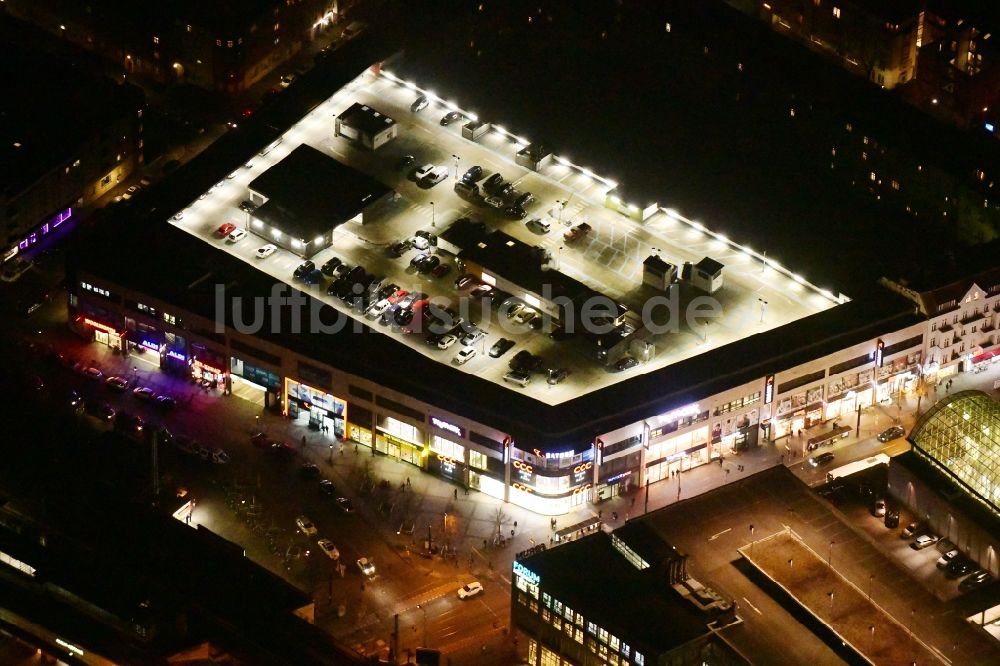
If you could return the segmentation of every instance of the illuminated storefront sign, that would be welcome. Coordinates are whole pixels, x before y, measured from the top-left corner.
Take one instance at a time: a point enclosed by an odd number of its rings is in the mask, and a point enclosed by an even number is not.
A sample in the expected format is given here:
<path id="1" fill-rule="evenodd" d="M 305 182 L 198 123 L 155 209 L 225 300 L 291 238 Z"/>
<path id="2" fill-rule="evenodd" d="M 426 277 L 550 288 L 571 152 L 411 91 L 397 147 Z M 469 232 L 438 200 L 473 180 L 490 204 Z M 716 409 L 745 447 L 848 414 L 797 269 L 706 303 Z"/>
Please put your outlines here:
<path id="1" fill-rule="evenodd" d="M 546 452 L 544 457 L 548 459 L 558 459 L 571 458 L 575 455 L 573 450 L 567 450 L 569 451 L 555 452 Z"/>
<path id="2" fill-rule="evenodd" d="M 153 351 L 159 352 L 160 348 L 159 344 L 144 339 L 140 343 L 141 346 Z"/>
<path id="3" fill-rule="evenodd" d="M 679 420 L 686 417 L 695 416 L 699 414 L 698 404 L 694 403 L 677 409 L 657 417 L 660 423 L 667 423 Z"/>
<path id="4" fill-rule="evenodd" d="M 533 467 L 530 465 L 519 460 L 513 460 L 512 465 L 517 471 L 517 476 L 522 482 L 530 484 L 533 480 Z"/>
<path id="5" fill-rule="evenodd" d="M 440 455 L 439 454 L 438 459 L 443 473 L 451 475 L 456 471 L 457 461 L 449 457 Z"/>
<path id="6" fill-rule="evenodd" d="M 573 484 L 579 484 L 585 482 L 589 476 L 588 472 L 593 469 L 593 461 L 588 461 L 578 465 L 573 468 Z"/>
<path id="7" fill-rule="evenodd" d="M 165 353 L 169 357 L 181 361 L 186 361 L 186 357 L 183 353 L 172 350 L 170 350 Z"/>
<path id="8" fill-rule="evenodd" d="M 606 483 L 612 483 L 617 481 L 632 474 L 632 471 L 627 471 L 622 473 L 621 473 L 611 477 L 606 480 Z"/>
<path id="9" fill-rule="evenodd" d="M 764 391 L 764 404 L 767 405 L 773 401 L 774 395 L 775 376 L 772 374 L 766 377 Z"/>
<path id="10" fill-rule="evenodd" d="M 431 416 L 430 421 L 433 426 L 452 433 L 461 438 L 465 438 L 465 433 L 464 429 L 458 426 L 433 416 Z"/>
<path id="11" fill-rule="evenodd" d="M 533 585 L 538 585 L 540 582 L 540 576 L 527 568 L 519 561 L 515 561 L 513 564 L 513 570 L 514 574 L 520 576 Z"/>
<path id="12" fill-rule="evenodd" d="M 198 369 L 204 372 L 208 372 L 221 375 L 224 374 L 224 371 L 204 363 L 196 359 L 193 362 L 193 366 Z"/>
<path id="13" fill-rule="evenodd" d="M 95 329 L 105 332 L 109 334 L 118 334 L 118 330 L 113 327 L 93 320 L 88 318 L 84 318 L 83 323 Z"/>

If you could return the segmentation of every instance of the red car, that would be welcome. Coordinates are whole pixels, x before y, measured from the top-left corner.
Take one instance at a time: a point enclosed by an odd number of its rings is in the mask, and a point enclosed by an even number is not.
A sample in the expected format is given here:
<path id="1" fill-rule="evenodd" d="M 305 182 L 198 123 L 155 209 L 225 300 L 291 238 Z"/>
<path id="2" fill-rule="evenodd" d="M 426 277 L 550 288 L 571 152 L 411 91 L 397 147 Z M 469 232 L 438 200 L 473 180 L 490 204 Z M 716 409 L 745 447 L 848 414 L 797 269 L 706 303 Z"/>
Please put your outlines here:
<path id="1" fill-rule="evenodd" d="M 224 238 L 226 237 L 237 228 L 236 224 L 230 222 L 226 222 L 219 227 L 216 232 L 216 236 L 220 238 Z"/>
<path id="2" fill-rule="evenodd" d="M 390 304 L 394 305 L 397 303 L 409 294 L 409 292 L 405 290 L 399 289 L 389 296 L 388 300 Z"/>

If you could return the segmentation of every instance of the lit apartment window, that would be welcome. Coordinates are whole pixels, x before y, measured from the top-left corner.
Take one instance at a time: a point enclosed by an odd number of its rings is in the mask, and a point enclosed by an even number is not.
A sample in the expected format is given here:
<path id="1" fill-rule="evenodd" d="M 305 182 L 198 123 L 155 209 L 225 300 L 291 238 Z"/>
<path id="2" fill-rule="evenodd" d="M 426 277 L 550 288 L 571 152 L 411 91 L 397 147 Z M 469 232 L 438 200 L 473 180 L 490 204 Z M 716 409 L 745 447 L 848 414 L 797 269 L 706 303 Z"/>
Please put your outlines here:
<path id="1" fill-rule="evenodd" d="M 160 40 L 158 36 L 153 36 L 152 39 L 153 43 L 158 45 L 160 42 Z"/>
<path id="2" fill-rule="evenodd" d="M 175 316 L 165 312 L 163 315 L 163 320 L 167 323 L 172 325 L 176 325 L 176 320 Z"/>
<path id="3" fill-rule="evenodd" d="M 841 11 L 839 7 L 833 7 L 833 16 L 838 19 L 841 18 Z"/>
<path id="4" fill-rule="evenodd" d="M 280 27 L 280 23 L 275 23 L 273 28 L 275 32 L 279 31 Z"/>
<path id="5" fill-rule="evenodd" d="M 818 7 L 821 6 L 821 0 L 812 0 L 814 1 L 814 5 Z"/>
<path id="6" fill-rule="evenodd" d="M 892 189 L 897 191 L 900 189 L 900 185 L 898 181 L 892 179 L 891 184 Z"/>
<path id="7" fill-rule="evenodd" d="M 870 179 L 871 181 L 875 181 L 876 180 L 876 176 L 875 172 L 870 172 Z"/>
<path id="8" fill-rule="evenodd" d="M 186 32 L 191 33 L 192 31 L 192 25 L 188 24 L 186 26 Z"/>
<path id="9" fill-rule="evenodd" d="M 217 39 L 216 42 L 215 41 L 217 47 L 221 47 L 222 41 L 221 43 L 221 39 Z"/>
<path id="10" fill-rule="evenodd" d="M 227 43 L 227 48 L 232 48 L 233 46 L 233 42 L 232 40 L 228 40 Z"/>

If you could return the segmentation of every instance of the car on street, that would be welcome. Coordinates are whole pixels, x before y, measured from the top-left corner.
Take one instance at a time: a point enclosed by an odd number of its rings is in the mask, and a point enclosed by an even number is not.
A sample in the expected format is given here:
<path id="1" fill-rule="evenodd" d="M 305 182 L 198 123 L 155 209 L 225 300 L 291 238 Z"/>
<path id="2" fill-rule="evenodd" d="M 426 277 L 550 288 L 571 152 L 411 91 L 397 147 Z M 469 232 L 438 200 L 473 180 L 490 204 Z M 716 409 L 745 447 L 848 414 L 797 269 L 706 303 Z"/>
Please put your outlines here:
<path id="1" fill-rule="evenodd" d="M 424 95 L 419 95 L 411 105 L 411 112 L 418 112 L 422 110 L 428 106 L 429 102 L 428 98 Z"/>
<path id="2" fill-rule="evenodd" d="M 82 373 L 89 378 L 95 380 L 101 380 L 104 378 L 104 374 L 98 369 L 94 367 L 84 367 Z"/>
<path id="3" fill-rule="evenodd" d="M 228 464 L 230 460 L 229 454 L 223 448 L 216 448 L 209 453 L 208 459 L 215 464 Z"/>
<path id="4" fill-rule="evenodd" d="M 76 390 L 70 390 L 67 395 L 67 403 L 71 410 L 76 411 L 84 408 L 84 401 L 81 395 Z"/>
<path id="5" fill-rule="evenodd" d="M 303 515 L 301 515 L 296 518 L 295 523 L 298 529 L 307 536 L 315 536 L 318 532 L 317 528 L 309 518 Z"/>
<path id="6" fill-rule="evenodd" d="M 946 569 L 952 561 L 960 554 L 959 550 L 956 548 L 943 553 L 936 562 L 937 569 Z"/>
<path id="7" fill-rule="evenodd" d="M 263 259 L 268 257 L 275 253 L 278 249 L 276 245 L 272 244 L 267 244 L 257 249 L 256 254 L 256 259 Z"/>
<path id="8" fill-rule="evenodd" d="M 461 180 L 470 183 L 475 183 L 482 177 L 483 169 L 480 165 L 474 165 L 467 170 L 462 176 Z"/>
<path id="9" fill-rule="evenodd" d="M 333 278 L 335 269 L 344 263 L 339 257 L 332 257 L 324 263 L 320 269 L 323 275 Z"/>
<path id="10" fill-rule="evenodd" d="M 961 592 L 966 592 L 991 582 L 993 579 L 992 575 L 986 570 L 980 569 L 967 577 L 960 582 L 958 587 Z"/>
<path id="11" fill-rule="evenodd" d="M 489 206 L 496 209 L 501 209 L 504 205 L 504 199 L 497 195 L 492 195 L 485 198 L 485 203 Z"/>
<path id="12" fill-rule="evenodd" d="M 476 596 L 484 591 L 483 585 L 477 581 L 473 581 L 463 586 L 457 590 L 457 595 L 459 599 L 464 600 Z"/>
<path id="13" fill-rule="evenodd" d="M 475 348 L 467 347 L 459 351 L 459 352 L 454 358 L 454 363 L 457 365 L 463 365 L 476 356 L 477 352 Z"/>
<path id="14" fill-rule="evenodd" d="M 290 86 L 297 78 L 295 74 L 291 73 L 287 73 L 280 77 L 279 84 L 281 88 L 286 88 Z"/>
<path id="15" fill-rule="evenodd" d="M 129 383 L 126 378 L 119 376 L 110 376 L 105 381 L 106 387 L 111 390 L 121 392 L 125 391 L 128 387 Z"/>
<path id="16" fill-rule="evenodd" d="M 510 339 L 500 338 L 492 345 L 489 351 L 489 355 L 494 358 L 498 358 L 515 346 L 515 341 Z"/>
<path id="17" fill-rule="evenodd" d="M 875 500 L 872 506 L 872 512 L 873 516 L 878 517 L 884 517 L 886 513 L 886 502 L 883 498 L 879 498 Z"/>
<path id="18" fill-rule="evenodd" d="M 814 456 L 808 459 L 809 464 L 814 467 L 818 467 L 829 463 L 833 461 L 835 457 L 832 452 L 827 452 Z"/>
<path id="19" fill-rule="evenodd" d="M 315 268 L 314 262 L 310 260 L 306 260 L 297 266 L 293 273 L 293 278 L 301 278 L 307 275 L 312 272 Z"/>
<path id="20" fill-rule="evenodd" d="M 332 481 L 328 479 L 323 479 L 319 481 L 318 487 L 320 494 L 327 496 L 336 496 L 336 488 Z"/>
<path id="21" fill-rule="evenodd" d="M 278 442 L 276 441 L 271 444 L 270 452 L 277 458 L 285 460 L 292 458 L 296 455 L 296 448 L 285 442 Z"/>
<path id="22" fill-rule="evenodd" d="M 907 539 L 913 537 L 916 533 L 922 529 L 923 525 L 922 521 L 915 521 L 910 523 L 902 530 L 901 535 L 901 539 Z"/>
<path id="23" fill-rule="evenodd" d="M 354 507 L 353 502 L 349 499 L 345 497 L 338 497 L 335 501 L 338 508 L 345 513 L 349 514 L 354 512 Z"/>
<path id="24" fill-rule="evenodd" d="M 432 276 L 436 278 L 440 278 L 446 276 L 451 272 L 452 268 L 452 264 L 447 264 L 441 263 L 435 267 L 430 271 Z"/>
<path id="25" fill-rule="evenodd" d="M 177 405 L 176 401 L 173 397 L 166 395 L 159 395 L 154 398 L 154 403 L 156 407 L 164 411 L 169 411 L 174 409 Z"/>
<path id="26" fill-rule="evenodd" d="M 376 572 L 374 564 L 370 558 L 362 557 L 357 560 L 357 565 L 362 574 L 366 577 L 373 577 Z"/>
<path id="27" fill-rule="evenodd" d="M 321 472 L 319 468 L 315 463 L 308 462 L 301 465 L 298 471 L 299 476 L 308 479 L 317 479 L 321 477 Z"/>
<path id="28" fill-rule="evenodd" d="M 440 126 L 447 126 L 455 122 L 462 120 L 464 116 L 459 112 L 455 111 L 451 111 L 444 116 L 443 116 L 440 122 Z"/>
<path id="29" fill-rule="evenodd" d="M 116 415 L 116 410 L 108 403 L 104 401 L 91 401 L 86 403 L 85 409 L 87 413 L 102 421 L 110 421 L 114 419 Z"/>
<path id="30" fill-rule="evenodd" d="M 946 570 L 945 574 L 947 578 L 954 579 L 960 578 L 968 574 L 978 568 L 976 564 L 967 558 L 956 556 L 952 561 L 946 564 Z"/>
<path id="31" fill-rule="evenodd" d="M 329 559 L 334 560 L 339 559 L 339 551 L 333 542 L 329 539 L 325 538 L 320 538 L 317 542 L 320 549 Z"/>
<path id="32" fill-rule="evenodd" d="M 905 433 L 905 429 L 901 426 L 897 425 L 889 428 L 879 433 L 877 437 L 878 441 L 884 443 L 896 438 L 903 437 Z"/>
<path id="33" fill-rule="evenodd" d="M 624 356 L 615 363 L 615 370 L 619 372 L 628 370 L 639 365 L 638 360 L 630 356 Z"/>
<path id="34" fill-rule="evenodd" d="M 475 277 L 469 274 L 461 274 L 454 282 L 454 284 L 457 289 L 464 289 L 468 287 L 474 286 L 477 282 Z"/>
<path id="35" fill-rule="evenodd" d="M 115 421 L 115 430 L 136 438 L 141 436 L 144 430 L 144 422 L 142 418 L 136 415 L 123 412 L 118 412 Z"/>
<path id="36" fill-rule="evenodd" d="M 218 238 L 222 238 L 226 237 L 236 229 L 237 225 L 231 222 L 226 222 L 221 225 L 216 231 L 216 235 Z"/>
<path id="37" fill-rule="evenodd" d="M 939 539 L 939 537 L 933 534 L 925 533 L 917 537 L 909 546 L 915 550 L 921 550 L 935 544 Z"/>
<path id="38" fill-rule="evenodd" d="M 236 243 L 248 236 L 248 232 L 246 230 L 241 228 L 237 228 L 227 235 L 227 242 L 232 243 Z"/>

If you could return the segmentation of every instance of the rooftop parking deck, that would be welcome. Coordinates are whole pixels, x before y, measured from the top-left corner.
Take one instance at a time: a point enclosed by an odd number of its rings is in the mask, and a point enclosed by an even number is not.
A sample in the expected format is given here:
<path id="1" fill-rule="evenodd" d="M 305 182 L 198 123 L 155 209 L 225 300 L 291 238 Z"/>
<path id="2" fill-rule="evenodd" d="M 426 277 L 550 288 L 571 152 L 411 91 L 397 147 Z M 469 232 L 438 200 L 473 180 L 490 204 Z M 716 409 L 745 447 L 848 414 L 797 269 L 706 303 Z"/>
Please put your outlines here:
<path id="1" fill-rule="evenodd" d="M 368 70 L 311 112 L 273 144 L 188 206 L 172 223 L 193 235 L 240 258 L 276 279 L 301 287 L 345 313 L 352 308 L 325 292 L 330 279 L 308 288 L 292 279 L 301 258 L 282 248 L 266 259 L 256 259 L 256 250 L 272 239 L 256 237 L 250 215 L 238 207 L 248 197 L 247 184 L 303 142 L 392 187 L 399 194 L 380 220 L 363 225 L 348 223 L 336 228 L 332 247 L 312 257 L 318 267 L 334 256 L 411 291 L 425 292 L 436 303 L 448 304 L 488 333 L 474 345 L 477 355 L 460 367 L 453 361 L 461 345 L 442 350 L 425 342 L 423 335 L 406 334 L 396 325 L 375 326 L 426 356 L 524 393 L 547 404 L 558 404 L 642 372 L 656 370 L 715 348 L 830 308 L 844 299 L 812 284 L 751 249 L 743 247 L 668 209 L 659 209 L 642 224 L 604 206 L 606 194 L 617 184 L 557 156 L 537 173 L 516 164 L 515 153 L 529 143 L 525 137 L 513 137 L 496 126 L 475 142 L 462 138 L 463 120 L 444 126 L 438 121 L 456 108 L 429 95 L 431 104 L 418 113 L 409 109 L 421 91 L 388 75 L 376 76 Z M 477 219 L 518 239 L 550 251 L 555 269 L 628 306 L 635 314 L 650 313 L 653 324 L 677 323 L 673 330 L 651 336 L 656 348 L 651 360 L 624 372 L 612 372 L 595 358 L 593 343 L 582 335 L 560 343 L 527 326 L 517 326 L 455 286 L 459 266 L 440 279 L 419 273 L 409 265 L 415 249 L 398 258 L 390 257 L 388 247 L 420 230 L 439 232 L 463 215 Z M 704 294 L 688 287 L 679 290 L 673 313 L 665 302 L 650 310 L 654 289 L 642 284 L 642 261 L 654 250 L 676 266 L 710 257 L 724 265 L 725 285 L 713 295 L 719 315 L 697 320 L 683 315 L 693 297 Z M 535 195 L 524 220 L 510 219 L 501 212 L 460 197 L 452 188 L 459 175 L 472 165 L 483 166 L 482 179 L 499 172 L 518 191 Z M 359 101 L 394 119 L 399 126 L 399 137 L 374 153 L 334 134 L 334 117 Z M 510 358 L 524 348 L 544 358 L 546 368 L 569 368 L 568 378 L 551 386 L 541 373 L 524 388 L 503 382 Z M 414 180 L 412 171 L 425 163 L 447 167 L 449 177 L 431 188 Z M 226 221 L 248 229 L 251 235 L 232 244 L 214 235 Z M 563 241 L 564 230 L 585 220 L 594 231 L 570 244 Z M 494 360 L 486 352 L 500 336 L 515 341 L 515 349 Z M 548 219 L 554 228 L 547 234 L 524 224 L 535 217 Z M 402 170 L 398 166 L 403 155 L 414 155 L 415 165 Z M 438 249 L 442 263 L 455 264 L 455 258 Z"/>

